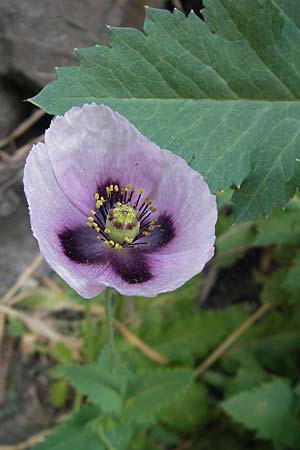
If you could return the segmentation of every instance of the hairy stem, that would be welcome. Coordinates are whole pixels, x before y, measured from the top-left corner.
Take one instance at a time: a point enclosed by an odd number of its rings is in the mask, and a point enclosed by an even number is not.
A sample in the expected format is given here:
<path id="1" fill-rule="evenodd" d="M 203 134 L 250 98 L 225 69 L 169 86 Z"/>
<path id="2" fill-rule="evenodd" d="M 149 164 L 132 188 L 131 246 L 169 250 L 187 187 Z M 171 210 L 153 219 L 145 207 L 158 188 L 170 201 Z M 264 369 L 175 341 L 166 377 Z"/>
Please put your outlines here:
<path id="1" fill-rule="evenodd" d="M 110 288 L 106 288 L 105 295 L 105 310 L 106 318 L 108 333 L 108 342 L 111 356 L 114 369 L 118 378 L 121 393 L 123 394 L 124 390 L 124 385 L 121 366 L 119 357 L 116 350 L 114 335 L 113 321 L 112 304 L 113 292 Z"/>
<path id="2" fill-rule="evenodd" d="M 94 352 L 93 337 L 92 328 L 91 307 L 90 303 L 87 302 L 85 308 L 85 319 L 84 330 L 85 346 L 86 344 L 85 353 L 87 363 L 89 363 L 93 362 Z"/>

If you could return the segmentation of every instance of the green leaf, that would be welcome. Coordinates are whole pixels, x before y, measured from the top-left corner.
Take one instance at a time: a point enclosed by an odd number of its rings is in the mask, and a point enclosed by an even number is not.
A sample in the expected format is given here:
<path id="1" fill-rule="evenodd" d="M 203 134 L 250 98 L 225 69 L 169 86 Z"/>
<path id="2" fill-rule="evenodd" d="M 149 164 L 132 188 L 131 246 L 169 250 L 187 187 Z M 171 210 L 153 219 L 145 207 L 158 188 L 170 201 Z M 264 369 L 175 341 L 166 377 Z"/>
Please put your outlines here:
<path id="1" fill-rule="evenodd" d="M 43 442 L 32 447 L 32 450 L 83 450 L 81 449 L 90 450 L 106 450 L 100 440 L 97 430 L 95 421 L 99 414 L 99 410 L 95 407 L 90 405 L 82 408 L 82 409 L 77 415 L 60 427 L 55 430 L 55 432 L 47 436 Z"/>
<path id="2" fill-rule="evenodd" d="M 99 367 L 98 363 L 84 366 L 63 367 L 62 372 L 76 389 L 81 393 L 89 396 L 89 399 L 94 403 L 100 406 L 102 412 L 116 414 L 120 413 L 121 407 L 121 398 L 118 390 L 118 386 L 116 378 L 113 373 Z"/>
<path id="3" fill-rule="evenodd" d="M 300 412 L 300 380 L 299 382 L 296 386 L 295 388 L 295 392 L 297 400 L 299 412 Z"/>
<path id="4" fill-rule="evenodd" d="M 162 445 L 169 447 L 177 446 L 179 442 L 179 438 L 178 435 L 168 429 L 167 428 L 160 425 L 157 425 L 152 428 L 151 433 L 151 439 L 156 442 L 159 442 L 160 446 L 161 449 Z"/>
<path id="5" fill-rule="evenodd" d="M 57 360 L 60 364 L 71 364 L 73 359 L 73 356 L 71 350 L 65 344 L 61 342 L 57 342 L 51 351 L 51 356 Z"/>
<path id="6" fill-rule="evenodd" d="M 267 219 L 262 219 L 256 223 L 257 230 L 257 234 L 252 245 L 262 246 L 274 244 L 295 243 L 300 243 L 300 209 L 298 208 L 288 208 L 284 210 L 277 211 Z"/>
<path id="7" fill-rule="evenodd" d="M 24 335 L 26 331 L 26 330 L 23 324 L 20 320 L 10 317 L 9 316 L 7 329 L 9 336 L 14 337 L 20 337 Z"/>
<path id="8" fill-rule="evenodd" d="M 222 402 L 222 407 L 227 414 L 235 421 L 241 424 L 248 429 L 256 431 L 258 437 L 276 440 L 281 438 L 289 430 L 292 419 L 292 415 L 293 393 L 288 381 L 284 379 L 275 379 L 270 382 L 265 383 L 251 390 L 243 392 Z"/>
<path id="9" fill-rule="evenodd" d="M 160 337 L 160 343 L 154 347 L 165 356 L 174 361 L 188 362 L 194 357 L 203 357 L 223 340 L 230 332 L 234 327 L 239 325 L 245 316 L 239 308 L 232 307 L 225 310 L 219 311 L 208 310 L 200 312 L 202 314 L 194 314 L 183 319 L 175 322 L 166 331 L 164 335 Z"/>
<path id="10" fill-rule="evenodd" d="M 143 32 L 127 28 L 111 28 L 110 47 L 98 45 L 92 48 L 77 50 L 80 67 L 57 69 L 58 80 L 52 82 L 30 101 L 53 114 L 61 114 L 73 106 L 91 102 L 104 103 L 123 114 L 149 138 L 179 154 L 204 175 L 213 191 L 228 187 L 233 183 L 240 188 L 233 195 L 237 221 L 248 220 L 287 202 L 299 184 L 300 99 L 300 32 L 299 27 L 300 5 L 298 1 L 268 0 L 208 0 L 204 8 L 205 23 L 192 13 L 187 18 L 177 10 L 174 14 L 148 8 Z"/>
<path id="11" fill-rule="evenodd" d="M 262 301 L 266 303 L 270 302 L 271 304 L 278 305 L 282 304 L 286 301 L 287 295 L 287 290 L 285 284 L 284 284 L 286 279 L 287 273 L 286 268 L 281 268 L 274 271 L 271 276 L 264 277 L 260 280 L 263 282 L 263 287 L 261 293 L 261 297 Z"/>
<path id="12" fill-rule="evenodd" d="M 158 416 L 159 420 L 170 428 L 183 433 L 199 434 L 200 430 L 204 427 L 208 419 L 208 399 L 207 392 L 203 384 L 193 383 L 172 402 L 161 410 Z"/>
<path id="13" fill-rule="evenodd" d="M 300 287 L 300 254 L 298 254 L 295 258 L 293 262 L 292 266 L 288 272 L 285 282 L 286 287 L 287 286 L 296 287 Z"/>
<path id="14" fill-rule="evenodd" d="M 219 256 L 234 249 L 246 247 L 252 244 L 254 236 L 255 236 L 254 227 L 252 222 L 247 222 L 237 227 L 235 226 L 231 227 L 225 232 L 220 235 L 217 240 L 217 255 Z M 243 256 L 243 251 L 232 256 L 222 257 L 219 263 L 221 267 L 231 266 L 237 258 Z M 219 215 L 219 222 L 221 219 L 222 215 Z"/>
<path id="15" fill-rule="evenodd" d="M 132 380 L 130 388 L 128 392 L 123 411 L 123 415 L 127 421 L 139 424 L 150 424 L 155 422 L 155 415 L 162 407 L 166 405 L 191 384 L 193 377 L 193 372 L 189 370 L 181 370 L 163 369 L 165 370 L 148 371 L 144 374 L 137 376 Z"/>
<path id="16" fill-rule="evenodd" d="M 59 380 L 51 385 L 50 392 L 50 396 L 52 404 L 56 407 L 60 407 L 64 406 L 67 400 L 69 391 L 69 387 L 66 381 L 67 380 Z"/>
<path id="17" fill-rule="evenodd" d="M 129 442 L 132 436 L 133 428 L 128 426 L 124 424 L 118 425 L 120 424 L 113 424 L 113 426 L 109 426 L 103 429 L 100 425 L 100 436 L 106 444 L 106 449 L 117 450 L 127 450 Z M 108 444 L 109 442 L 109 448 Z"/>

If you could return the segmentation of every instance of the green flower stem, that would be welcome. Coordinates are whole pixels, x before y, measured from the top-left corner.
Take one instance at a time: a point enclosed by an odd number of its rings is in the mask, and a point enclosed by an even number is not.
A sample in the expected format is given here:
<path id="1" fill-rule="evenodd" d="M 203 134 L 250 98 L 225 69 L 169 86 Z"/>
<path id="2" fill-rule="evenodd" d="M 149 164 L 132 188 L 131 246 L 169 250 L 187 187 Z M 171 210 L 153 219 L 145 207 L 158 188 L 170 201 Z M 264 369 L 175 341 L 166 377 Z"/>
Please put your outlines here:
<path id="1" fill-rule="evenodd" d="M 89 363 L 93 362 L 94 354 L 94 345 L 92 329 L 91 307 L 91 303 L 87 302 L 85 308 L 85 318 L 84 331 L 86 348 L 85 351 L 85 356 L 88 363 Z"/>
<path id="2" fill-rule="evenodd" d="M 125 393 L 124 392 L 124 385 L 120 360 L 116 350 L 114 335 L 113 322 L 112 304 L 113 292 L 110 288 L 106 288 L 105 293 L 105 310 L 106 318 L 108 333 L 108 338 L 110 351 L 114 369 L 118 377 L 121 394 Z"/>

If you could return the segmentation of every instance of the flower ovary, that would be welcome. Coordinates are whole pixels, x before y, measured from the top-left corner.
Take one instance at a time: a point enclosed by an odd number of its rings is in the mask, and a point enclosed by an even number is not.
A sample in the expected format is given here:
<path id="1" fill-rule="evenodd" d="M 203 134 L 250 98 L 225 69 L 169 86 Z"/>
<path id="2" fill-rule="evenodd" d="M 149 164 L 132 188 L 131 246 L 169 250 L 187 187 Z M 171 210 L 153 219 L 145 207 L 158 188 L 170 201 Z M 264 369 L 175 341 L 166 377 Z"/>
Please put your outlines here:
<path id="1" fill-rule="evenodd" d="M 109 232 L 110 239 L 119 244 L 125 243 L 132 242 L 139 233 L 140 227 L 140 223 L 138 219 L 138 211 L 129 204 L 125 204 L 118 202 L 111 208 L 107 217 L 105 227 Z"/>

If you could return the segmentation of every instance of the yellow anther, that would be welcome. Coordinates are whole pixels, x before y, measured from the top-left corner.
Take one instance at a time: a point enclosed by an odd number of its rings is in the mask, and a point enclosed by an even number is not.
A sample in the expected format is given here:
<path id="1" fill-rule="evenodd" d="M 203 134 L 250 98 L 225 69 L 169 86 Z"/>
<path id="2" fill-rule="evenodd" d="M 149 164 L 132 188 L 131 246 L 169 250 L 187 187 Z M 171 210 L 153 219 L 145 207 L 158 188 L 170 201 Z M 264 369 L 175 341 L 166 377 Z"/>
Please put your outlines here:
<path id="1" fill-rule="evenodd" d="M 114 191 L 117 192 L 119 191 L 119 189 L 118 185 L 115 185 L 114 187 Z"/>
<path id="2" fill-rule="evenodd" d="M 107 228 L 105 228 L 104 231 L 104 233 L 109 234 L 110 234 L 110 230 Z"/>
<path id="3" fill-rule="evenodd" d="M 90 227 L 93 227 L 93 224 L 90 222 L 86 222 L 86 225 Z"/>
<path id="4" fill-rule="evenodd" d="M 116 243 L 112 240 L 109 240 L 108 243 L 112 246 L 116 245 L 114 244 Z"/>
<path id="5" fill-rule="evenodd" d="M 121 250 L 123 248 L 122 245 L 121 245 L 117 243 L 115 245 L 115 249 L 117 250 Z"/>
<path id="6" fill-rule="evenodd" d="M 94 215 L 96 215 L 96 212 L 94 210 L 90 210 L 90 213 Z"/>
<path id="7" fill-rule="evenodd" d="M 137 249 L 139 247 L 136 245 L 134 245 L 134 249 Z"/>
<path id="8" fill-rule="evenodd" d="M 108 240 L 105 240 L 104 243 L 105 245 L 110 246 L 110 244 Z"/>
<path id="9" fill-rule="evenodd" d="M 153 203 L 152 200 L 147 197 L 145 200 L 145 201 L 149 206 Z"/>
<path id="10" fill-rule="evenodd" d="M 146 231 L 144 231 L 141 233 L 145 236 L 150 236 L 151 233 Z"/>
<path id="11" fill-rule="evenodd" d="M 99 193 L 95 193 L 94 198 L 96 199 L 94 200 L 98 200 L 100 196 Z"/>
<path id="12" fill-rule="evenodd" d="M 144 194 L 145 190 L 146 189 L 142 188 L 139 190 L 139 194 L 141 195 Z"/>
<path id="13" fill-rule="evenodd" d="M 103 204 L 102 200 L 97 200 L 96 203 L 96 208 L 98 208 L 99 209 Z"/>
<path id="14" fill-rule="evenodd" d="M 133 239 L 131 239 L 126 236 L 124 239 L 126 243 L 130 243 L 129 244 L 133 242 Z"/>
<path id="15" fill-rule="evenodd" d="M 136 187 L 133 185 L 131 187 L 131 192 L 135 192 Z"/>
<path id="16" fill-rule="evenodd" d="M 105 200 L 103 196 L 101 196 L 100 200 L 104 203 L 105 203 Z"/>
<path id="17" fill-rule="evenodd" d="M 109 188 L 111 192 L 114 190 L 114 186 L 111 184 Z"/>
<path id="18" fill-rule="evenodd" d="M 154 207 L 151 207 L 149 208 L 151 212 L 155 212 L 158 210 Z"/>
<path id="19" fill-rule="evenodd" d="M 128 191 L 130 188 L 130 184 L 128 184 L 125 186 L 125 190 Z"/>
<path id="20" fill-rule="evenodd" d="M 89 216 L 88 219 L 90 222 L 94 222 L 95 218 L 94 220 L 94 217 Z"/>

